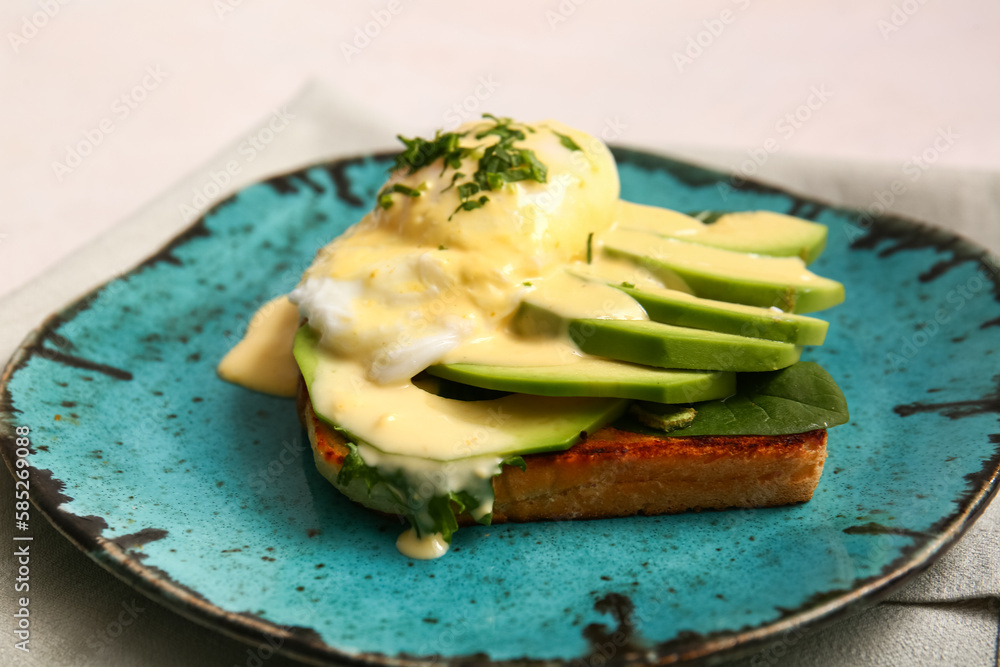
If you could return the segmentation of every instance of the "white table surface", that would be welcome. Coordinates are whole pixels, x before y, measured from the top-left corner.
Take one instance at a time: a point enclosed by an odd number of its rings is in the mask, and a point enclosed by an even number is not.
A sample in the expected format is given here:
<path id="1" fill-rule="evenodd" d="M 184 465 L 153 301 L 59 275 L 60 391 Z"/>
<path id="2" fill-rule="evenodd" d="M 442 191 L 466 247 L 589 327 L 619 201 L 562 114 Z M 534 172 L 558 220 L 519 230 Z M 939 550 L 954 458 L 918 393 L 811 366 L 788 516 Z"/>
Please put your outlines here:
<path id="1" fill-rule="evenodd" d="M 836 200 L 838 193 L 813 191 L 808 174 L 791 179 L 796 161 L 850 161 L 888 178 L 913 168 L 913 157 L 930 151 L 924 183 L 954 183 L 979 195 L 1000 168 L 1000 87 L 990 78 L 1000 62 L 1000 42 L 991 33 L 1000 15 L 1000 5 L 970 1 L 905 5 L 920 8 L 895 31 L 885 33 L 902 1 L 845 2 L 807 7 L 761 0 L 702 3 L 518 2 L 505 5 L 398 1 L 398 12 L 371 42 L 348 60 L 340 46 L 389 2 L 348 3 L 246 0 L 176 0 L 167 6 L 117 0 L 88 4 L 9 0 L 0 9 L 6 44 L 0 46 L 0 89 L 8 95 L 0 110 L 0 192 L 6 205 L 0 219 L 0 297 L 72 261 L 67 258 L 238 141 L 312 78 L 332 82 L 342 104 L 373 123 L 364 145 L 394 143 L 389 128 L 413 134 L 451 123 L 464 99 L 486 111 L 526 118 L 556 117 L 598 134 L 608 128 L 618 143 L 689 155 L 737 171 L 767 144 L 778 149 L 758 171 L 765 177 L 777 173 L 798 189 Z M 198 642 L 205 664 L 244 664 L 240 646 L 148 605 L 140 624 L 114 646 L 115 664 L 173 664 L 170 642 Z M 51 610 L 73 607 L 77 624 L 90 606 L 101 610 L 130 602 L 130 592 L 72 550 L 55 549 L 42 568 L 90 572 L 93 580 L 48 595 Z M 956 229 L 998 251 L 1000 228 L 979 223 L 972 209 Z M 66 633 L 50 613 L 44 636 L 50 643 L 90 637 L 103 620 Z M 70 173 L 53 165 L 66 162 L 67 150 L 96 137 L 101 141 Z M 703 53 L 679 68 L 674 59 L 701 33 Z M 797 128 L 783 118 L 811 101 L 815 107 Z M 878 642 L 878 634 L 861 616 L 858 635 Z M 912 200 L 902 196 L 893 209 L 915 215 Z M 89 664 L 100 664 L 102 652 L 88 646 L 83 652 Z M 956 137 L 944 151 L 933 148 L 941 133 Z M 945 225 L 948 211 L 919 211 Z M 0 311 L 0 334 L 26 325 L 6 322 Z M 872 200 L 855 191 L 849 204 L 863 206 Z M 159 623 L 184 636 L 164 637 L 155 630 Z M 45 24 L 32 34 L 25 21 Z M 74 655 L 72 646 L 51 655 Z"/>

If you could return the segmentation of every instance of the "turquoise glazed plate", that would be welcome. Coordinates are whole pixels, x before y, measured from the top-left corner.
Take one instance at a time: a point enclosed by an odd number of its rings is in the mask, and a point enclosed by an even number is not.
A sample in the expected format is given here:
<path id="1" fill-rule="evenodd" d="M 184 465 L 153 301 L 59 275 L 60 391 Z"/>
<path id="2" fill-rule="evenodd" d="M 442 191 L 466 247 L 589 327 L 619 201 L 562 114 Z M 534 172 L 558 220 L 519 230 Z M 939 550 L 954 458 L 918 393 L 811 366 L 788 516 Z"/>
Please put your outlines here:
<path id="1" fill-rule="evenodd" d="M 13 470 L 18 452 L 17 429 L 28 430 L 31 497 L 38 509 L 90 556 L 149 596 L 187 616 L 247 641 L 265 642 L 313 662 L 394 664 L 581 661 L 591 665 L 702 660 L 764 648 L 766 644 L 871 604 L 942 554 L 979 515 L 996 489 L 1000 443 L 997 356 L 1000 321 L 997 269 L 983 250 L 944 231 L 899 219 L 873 218 L 660 157 L 617 149 L 624 199 L 685 210 L 773 210 L 829 224 L 829 245 L 814 269 L 846 284 L 848 301 L 827 313 L 832 325 L 826 344 L 803 355 L 828 368 L 848 397 L 853 421 L 830 432 L 827 467 L 812 502 L 788 507 L 593 521 L 540 523 L 462 529 L 447 557 L 430 562 L 409 560 L 395 551 L 399 521 L 373 514 L 343 499 L 316 471 L 291 401 L 249 392 L 216 379 L 215 364 L 241 335 L 257 305 L 292 288 L 317 249 L 369 211 L 391 159 L 373 156 L 317 166 L 249 187 L 218 206 L 154 257 L 51 317 L 30 335 L 5 369 L 0 406 L 3 454 Z"/>

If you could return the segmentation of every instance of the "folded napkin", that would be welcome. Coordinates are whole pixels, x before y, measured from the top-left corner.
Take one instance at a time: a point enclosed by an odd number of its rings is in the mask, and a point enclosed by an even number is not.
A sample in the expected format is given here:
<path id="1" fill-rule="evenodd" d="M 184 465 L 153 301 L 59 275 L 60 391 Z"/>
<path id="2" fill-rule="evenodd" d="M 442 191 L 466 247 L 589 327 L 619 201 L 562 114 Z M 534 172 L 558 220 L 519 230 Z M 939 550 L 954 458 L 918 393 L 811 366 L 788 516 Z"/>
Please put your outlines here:
<path id="1" fill-rule="evenodd" d="M 7 359 L 21 339 L 50 312 L 139 262 L 188 225 L 191 216 L 239 188 L 267 176 L 326 159 L 388 148 L 394 143 L 389 125 L 339 92 L 315 83 L 282 108 L 268 111 L 262 127 L 278 116 L 286 122 L 271 142 L 251 160 L 236 150 L 242 138 L 171 190 L 43 276 L 0 301 L 0 359 Z M 1000 613 L 1000 504 L 994 503 L 961 541 L 932 567 L 877 607 L 824 628 L 801 632 L 732 663 L 738 665 L 958 665 L 999 667 L 997 648 Z M 199 626 L 150 601 L 110 575 L 77 550 L 34 512 L 33 530 L 39 561 L 33 564 L 31 586 L 33 642 L 30 654 L 15 650 L 9 638 L 0 644 L 0 665 L 192 665 L 255 664 L 254 648 Z M 1000 252 L 1000 174 L 931 169 L 909 191 L 898 197 L 891 210 L 951 228 Z M 822 160 L 795 159 L 773 154 L 755 177 L 833 203 L 863 208 L 870 206 L 877 191 L 899 177 L 899 166 L 843 164 Z M 727 153 L 665 149 L 679 157 L 730 171 L 747 156 Z M 222 188 L 213 176 L 235 160 L 240 168 Z M 0 596 L 0 617 L 10 619 L 15 610 L 13 596 Z M 10 498 L 14 492 L 10 475 L 0 474 L 0 497 Z M 16 571 L 9 549 L 0 554 L 0 572 Z M 11 544 L 12 520 L 0 521 L 0 542 Z M 267 660 L 268 667 L 297 664 L 291 659 L 276 655 Z M 123 616 L 130 621 L 114 627 L 108 623 Z"/>

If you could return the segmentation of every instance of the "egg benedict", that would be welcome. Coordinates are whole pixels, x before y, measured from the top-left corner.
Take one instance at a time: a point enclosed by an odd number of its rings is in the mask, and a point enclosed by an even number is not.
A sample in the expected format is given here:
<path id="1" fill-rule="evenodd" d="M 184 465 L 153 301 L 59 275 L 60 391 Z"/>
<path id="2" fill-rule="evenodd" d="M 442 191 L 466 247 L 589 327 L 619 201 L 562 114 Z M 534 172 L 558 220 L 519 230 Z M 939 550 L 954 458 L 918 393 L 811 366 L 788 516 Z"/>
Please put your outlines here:
<path id="1" fill-rule="evenodd" d="M 396 545 L 415 559 L 443 555 L 459 522 L 569 518 L 667 512 L 747 503 L 717 489 L 734 487 L 732 470 L 706 479 L 698 492 L 662 493 L 673 471 L 687 471 L 679 451 L 718 460 L 718 453 L 694 433 L 707 428 L 732 461 L 745 461 L 746 437 L 754 436 L 754 448 L 774 444 L 765 459 L 776 468 L 770 494 L 753 489 L 760 505 L 809 499 L 825 458 L 825 428 L 846 420 L 846 405 L 828 374 L 798 360 L 803 345 L 821 344 L 827 323 L 801 314 L 834 305 L 843 299 L 843 287 L 806 269 L 825 243 L 824 226 L 765 212 L 715 220 L 621 201 L 616 161 L 603 142 L 554 120 L 528 124 L 490 115 L 429 139 L 406 139 L 370 214 L 319 251 L 294 291 L 262 308 L 243 339 L 219 364 L 220 377 L 257 390 L 297 397 L 320 472 L 349 497 L 371 508 L 403 516 L 412 524 Z M 792 382 L 799 388 L 826 392 L 829 409 L 761 434 L 753 423 L 713 424 L 713 405 L 759 390 L 759 384 Z M 622 505 L 605 502 L 625 489 L 643 489 Z M 632 443 L 626 449 L 593 451 L 594 442 Z M 619 429 L 629 420 L 643 424 L 636 432 Z M 794 437 L 768 444 L 774 435 Z"/>

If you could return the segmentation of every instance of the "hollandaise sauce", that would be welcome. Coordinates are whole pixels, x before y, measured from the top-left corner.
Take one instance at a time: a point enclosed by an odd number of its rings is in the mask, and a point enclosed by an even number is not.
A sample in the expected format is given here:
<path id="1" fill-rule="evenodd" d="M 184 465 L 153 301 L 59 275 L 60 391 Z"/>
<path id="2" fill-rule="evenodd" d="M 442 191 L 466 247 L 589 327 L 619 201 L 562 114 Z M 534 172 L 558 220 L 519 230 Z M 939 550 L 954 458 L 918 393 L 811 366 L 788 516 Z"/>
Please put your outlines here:
<path id="1" fill-rule="evenodd" d="M 222 379 L 279 396 L 294 396 L 300 373 L 292 354 L 293 338 L 303 321 L 318 337 L 319 357 L 307 387 L 314 411 L 351 437 L 364 464 L 419 490 L 409 529 L 396 541 L 400 552 L 414 558 L 435 558 L 448 551 L 448 536 L 427 529 L 434 521 L 419 512 L 433 499 L 460 497 L 465 491 L 480 504 L 464 508 L 478 521 L 492 512 L 492 478 L 518 446 L 504 423 L 483 423 L 477 407 L 431 394 L 413 383 L 413 377 L 433 364 L 462 362 L 503 366 L 569 365 L 586 358 L 566 335 L 526 336 L 511 329 L 514 312 L 527 299 L 567 318 L 648 319 L 643 307 L 609 282 L 690 291 L 681 277 L 651 271 L 621 255 L 651 249 L 686 267 L 725 259 L 743 263 L 729 267 L 736 272 L 762 264 L 761 272 L 786 272 L 807 280 L 803 262 L 795 257 L 778 264 L 727 251 L 706 250 L 679 239 L 700 233 L 703 223 L 684 214 L 620 202 L 617 167 L 608 147 L 594 137 L 554 121 L 525 124 L 489 117 L 428 141 L 408 140 L 372 212 L 321 250 L 292 293 L 265 304 L 250 323 L 244 338 L 218 365 Z M 527 396 L 518 419 L 542 419 L 553 404 Z M 601 251 L 609 241 L 621 250 L 617 255 Z M 666 228 L 672 238 L 655 235 Z"/>

